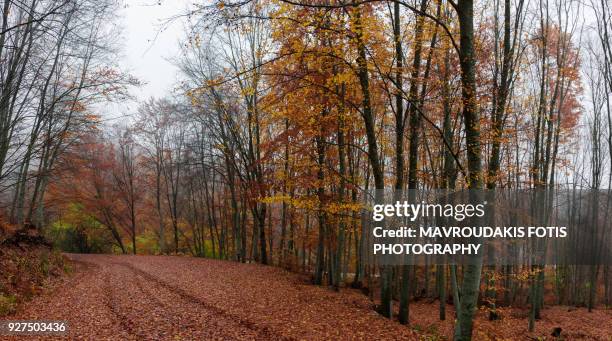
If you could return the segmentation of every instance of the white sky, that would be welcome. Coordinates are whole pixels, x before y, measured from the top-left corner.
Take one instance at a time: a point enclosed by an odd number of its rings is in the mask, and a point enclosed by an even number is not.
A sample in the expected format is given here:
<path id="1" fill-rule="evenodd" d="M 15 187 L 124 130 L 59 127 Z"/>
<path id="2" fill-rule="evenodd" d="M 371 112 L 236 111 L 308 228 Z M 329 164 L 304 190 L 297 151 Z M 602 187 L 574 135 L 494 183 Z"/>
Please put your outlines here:
<path id="1" fill-rule="evenodd" d="M 171 25 L 163 26 L 167 19 L 173 16 L 184 13 L 192 1 L 184 0 L 124 0 L 125 7 L 120 11 L 120 25 L 123 29 L 122 40 L 122 57 L 120 61 L 120 66 L 145 84 L 138 88 L 133 89 L 132 94 L 141 101 L 153 96 L 159 98 L 167 95 L 176 83 L 178 70 L 168 59 L 174 57 L 180 40 L 185 38 L 182 20 L 174 20 Z M 137 102 L 119 104 L 120 115 L 133 113 L 137 107 Z"/>

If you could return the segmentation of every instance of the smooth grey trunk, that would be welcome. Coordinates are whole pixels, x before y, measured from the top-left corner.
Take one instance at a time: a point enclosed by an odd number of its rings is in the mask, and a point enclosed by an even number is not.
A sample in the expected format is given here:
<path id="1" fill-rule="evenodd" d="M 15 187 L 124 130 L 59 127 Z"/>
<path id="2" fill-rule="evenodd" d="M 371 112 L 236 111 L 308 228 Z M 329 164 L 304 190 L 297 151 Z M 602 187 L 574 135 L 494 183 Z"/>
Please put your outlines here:
<path id="1" fill-rule="evenodd" d="M 478 110 L 476 90 L 474 44 L 474 5 L 472 0 L 459 0 L 456 7 L 459 20 L 460 32 L 460 49 L 459 54 L 461 70 L 462 95 L 463 103 L 463 117 L 467 152 L 468 173 L 468 189 L 479 190 L 483 188 L 482 169 L 482 157 L 480 139 L 480 116 Z M 471 340 L 474 314 L 477 306 L 482 268 L 482 255 L 469 257 L 465 266 L 461 290 L 461 296 L 457 322 L 456 326 L 459 330 L 455 337 L 455 341 L 464 341 Z"/>

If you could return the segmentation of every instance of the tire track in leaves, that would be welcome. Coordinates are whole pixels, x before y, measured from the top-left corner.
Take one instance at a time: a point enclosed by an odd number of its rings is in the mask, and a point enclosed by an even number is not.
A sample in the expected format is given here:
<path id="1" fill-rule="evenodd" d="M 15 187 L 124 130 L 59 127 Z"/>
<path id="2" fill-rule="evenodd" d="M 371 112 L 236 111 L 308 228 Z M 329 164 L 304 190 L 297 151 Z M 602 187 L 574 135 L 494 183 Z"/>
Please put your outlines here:
<path id="1" fill-rule="evenodd" d="M 256 331 L 245 327 L 235 321 L 219 315 L 214 311 L 207 309 L 200 304 L 187 299 L 164 286 L 159 285 L 156 281 L 152 281 L 146 278 L 142 274 L 135 272 L 131 267 L 125 267 L 134 273 L 135 283 L 143 292 L 157 302 L 157 306 L 167 312 L 166 316 L 170 315 L 174 317 L 176 322 L 181 325 L 181 329 L 190 330 L 192 336 L 197 335 L 199 339 L 224 339 L 257 340 L 261 338 Z"/>
<path id="2" fill-rule="evenodd" d="M 214 323 L 214 317 L 197 310 L 197 306 L 191 305 L 155 283 L 146 282 L 144 278 L 122 264 L 114 263 L 109 263 L 107 268 L 109 276 L 108 283 L 110 288 L 111 306 L 113 311 L 124 321 L 123 325 L 140 340 L 171 340 L 236 339 L 240 337 L 230 335 L 232 332 L 242 336 L 241 339 L 255 339 L 241 333 L 235 328 L 210 328 Z"/>
<path id="3" fill-rule="evenodd" d="M 142 335 L 138 335 L 135 331 L 130 322 L 129 318 L 120 312 L 115 294 L 114 288 L 111 284 L 110 275 L 106 270 L 104 270 L 105 274 L 104 279 L 104 287 L 103 289 L 105 293 L 104 299 L 105 303 L 108 308 L 113 314 L 117 319 L 119 326 L 131 336 L 135 339 L 142 337 Z"/>
<path id="4" fill-rule="evenodd" d="M 131 271 L 120 264 L 110 262 L 105 270 L 108 274 L 107 281 L 108 294 L 111 310 L 120 318 L 123 327 L 129 330 L 131 335 L 136 335 L 138 340 L 170 340 L 197 339 L 193 335 L 195 331 L 182 323 L 175 311 L 171 311 L 160 305 L 157 297 L 167 293 L 157 291 L 153 293 L 143 290 L 142 285 L 138 284 L 138 277 Z M 189 306 L 182 308 L 188 310 Z"/>
<path id="5" fill-rule="evenodd" d="M 134 273 L 141 276 L 150 283 L 154 283 L 159 286 L 175 294 L 182 299 L 187 302 L 198 305 L 211 312 L 219 318 L 230 320 L 243 327 L 255 332 L 257 336 L 257 339 L 266 340 L 295 340 L 294 338 L 288 337 L 271 330 L 269 327 L 260 325 L 234 314 L 230 313 L 195 296 L 178 287 L 172 285 L 147 272 L 140 269 L 128 263 L 114 263 L 123 266 L 129 269 Z"/>

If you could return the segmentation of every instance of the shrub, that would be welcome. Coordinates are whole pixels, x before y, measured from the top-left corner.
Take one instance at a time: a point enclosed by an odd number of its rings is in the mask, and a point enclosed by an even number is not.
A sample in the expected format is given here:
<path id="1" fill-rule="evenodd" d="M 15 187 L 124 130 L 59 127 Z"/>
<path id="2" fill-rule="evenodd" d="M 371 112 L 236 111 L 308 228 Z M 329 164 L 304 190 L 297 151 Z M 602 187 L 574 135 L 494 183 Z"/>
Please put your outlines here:
<path id="1" fill-rule="evenodd" d="M 3 316 L 14 313 L 16 308 L 17 304 L 16 296 L 12 295 L 10 295 L 0 294 L 0 316 Z"/>

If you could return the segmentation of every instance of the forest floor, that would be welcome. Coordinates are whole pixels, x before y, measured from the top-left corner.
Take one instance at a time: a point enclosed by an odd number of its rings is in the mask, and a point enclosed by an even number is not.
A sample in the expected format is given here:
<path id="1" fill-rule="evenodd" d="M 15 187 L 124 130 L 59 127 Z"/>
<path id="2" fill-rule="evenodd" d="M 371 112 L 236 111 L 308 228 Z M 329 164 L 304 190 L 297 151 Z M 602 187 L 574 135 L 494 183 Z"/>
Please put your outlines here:
<path id="1" fill-rule="evenodd" d="M 270 340 L 291 339 L 302 340 L 359 339 L 390 340 L 446 340 L 452 335 L 452 307 L 449 306 L 447 321 L 438 322 L 437 302 L 418 302 L 410 306 L 412 323 L 410 328 L 384 318 L 374 312 L 372 302 L 359 291 L 349 289 L 338 292 L 308 284 L 305 278 L 275 267 L 184 257 L 85 255 L 68 255 L 75 263 L 75 272 L 52 290 L 26 303 L 13 315 L 2 318 L 13 320 L 63 320 L 68 322 L 69 332 L 67 339 L 126 340 L 207 340 L 211 339 Z M 506 340 L 553 339 L 550 334 L 555 327 L 560 327 L 565 340 L 612 340 L 612 310 L 600 310 L 590 313 L 580 309 L 570 311 L 562 306 L 543 310 L 543 316 L 534 333 L 527 333 L 526 314 L 519 312 L 505 312 L 503 320 L 489 322 L 480 316 L 476 323 L 475 340 L 502 339 Z"/>

